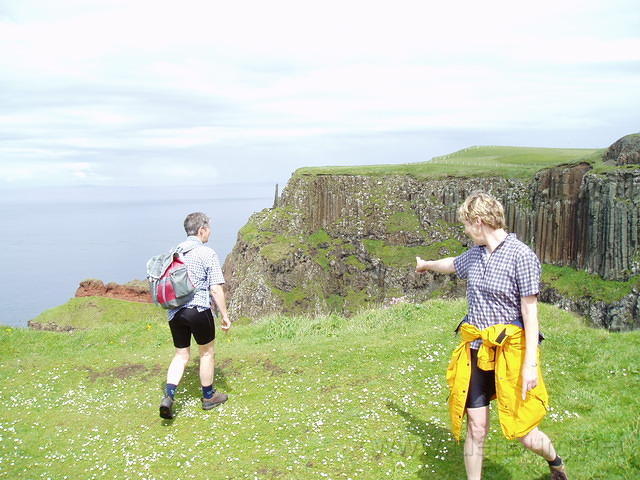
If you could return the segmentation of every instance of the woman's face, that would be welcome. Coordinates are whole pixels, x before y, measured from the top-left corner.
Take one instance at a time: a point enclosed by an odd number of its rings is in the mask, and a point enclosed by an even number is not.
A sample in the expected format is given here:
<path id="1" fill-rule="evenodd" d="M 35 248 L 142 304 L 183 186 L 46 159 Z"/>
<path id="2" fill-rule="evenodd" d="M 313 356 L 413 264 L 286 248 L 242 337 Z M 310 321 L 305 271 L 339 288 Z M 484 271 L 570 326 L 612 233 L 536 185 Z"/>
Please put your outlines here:
<path id="1" fill-rule="evenodd" d="M 474 222 L 469 222 L 463 221 L 464 229 L 466 235 L 477 245 L 484 245 L 484 240 L 482 234 L 481 222 L 478 220 Z"/>

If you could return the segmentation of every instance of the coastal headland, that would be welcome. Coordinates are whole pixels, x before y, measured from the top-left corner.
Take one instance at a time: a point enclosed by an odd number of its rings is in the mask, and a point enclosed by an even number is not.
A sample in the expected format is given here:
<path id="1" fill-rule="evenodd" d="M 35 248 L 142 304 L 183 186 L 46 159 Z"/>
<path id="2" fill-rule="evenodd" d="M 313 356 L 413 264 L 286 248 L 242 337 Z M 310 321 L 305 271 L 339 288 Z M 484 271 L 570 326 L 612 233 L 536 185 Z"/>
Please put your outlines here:
<path id="1" fill-rule="evenodd" d="M 565 149 L 510 147 L 472 147 L 431 161 L 414 164 L 353 167 L 302 168 L 294 173 L 273 207 L 254 214 L 238 234 L 238 240 L 224 267 L 232 315 L 252 319 L 278 312 L 318 314 L 334 312 L 350 315 L 367 306 L 404 300 L 418 302 L 440 297 L 449 298 L 463 296 L 464 284 L 452 275 L 414 274 L 415 255 L 430 259 L 459 254 L 469 246 L 455 216 L 456 208 L 469 193 L 482 189 L 496 195 L 505 205 L 508 228 L 535 250 L 544 265 L 542 299 L 585 316 L 594 324 L 614 331 L 640 328 L 640 159 L 640 135 L 627 135 L 606 149 Z"/>
<path id="2" fill-rule="evenodd" d="M 485 190 L 499 197 L 505 206 L 508 229 L 533 248 L 543 263 L 541 300 L 585 317 L 592 325 L 618 331 L 640 328 L 640 134 L 626 135 L 606 149 L 570 149 L 507 147 L 472 147 L 418 164 L 301 168 L 293 174 L 281 196 L 276 195 L 273 207 L 253 214 L 238 234 L 237 241 L 224 266 L 227 294 L 233 319 L 252 321 L 271 314 L 353 314 L 366 307 L 403 302 L 420 302 L 434 298 L 458 298 L 464 296 L 465 284 L 453 275 L 414 274 L 415 256 L 431 259 L 460 253 L 470 246 L 456 218 L 456 207 L 474 190 Z M 134 281 L 121 285 L 90 279 L 81 282 L 75 297 L 98 296 L 141 302 L 152 301 L 145 281 Z M 30 328 L 58 329 L 35 319 L 29 322 Z"/>

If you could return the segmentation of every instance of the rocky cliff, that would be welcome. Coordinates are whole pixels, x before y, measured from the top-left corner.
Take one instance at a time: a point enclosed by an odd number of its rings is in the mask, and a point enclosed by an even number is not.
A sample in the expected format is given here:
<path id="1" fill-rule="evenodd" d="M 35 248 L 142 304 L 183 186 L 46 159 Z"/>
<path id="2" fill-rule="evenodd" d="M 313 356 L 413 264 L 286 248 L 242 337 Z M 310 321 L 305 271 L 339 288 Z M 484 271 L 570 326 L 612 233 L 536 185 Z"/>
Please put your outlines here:
<path id="1" fill-rule="evenodd" d="M 620 139 L 610 146 L 604 157 L 605 161 L 619 166 L 626 165 L 640 164 L 640 134 L 631 134 Z"/>
<path id="2" fill-rule="evenodd" d="M 149 287 L 147 282 L 136 280 L 123 285 L 113 282 L 105 284 L 100 280 L 94 279 L 89 279 L 81 281 L 74 297 L 82 297 L 95 296 L 113 298 L 123 300 L 147 303 L 151 303 L 152 301 Z"/>
<path id="3" fill-rule="evenodd" d="M 640 246 L 640 168 L 594 172 L 588 163 L 554 168 L 539 172 L 531 186 L 532 196 L 532 236 L 528 238 L 542 262 L 582 269 L 612 280 L 626 280 L 640 272 L 640 258 L 638 254 Z"/>
<path id="4" fill-rule="evenodd" d="M 627 161 L 603 163 L 602 153 L 566 164 L 559 160 L 534 175 L 474 175 L 472 166 L 466 176 L 427 175 L 397 174 L 294 174 L 277 203 L 278 207 L 255 213 L 239 233 L 237 243 L 225 264 L 230 310 L 234 316 L 255 318 L 275 311 L 324 313 L 334 311 L 350 313 L 371 302 L 390 302 L 398 298 L 419 301 L 436 296 L 457 296 L 463 294 L 464 284 L 453 276 L 432 274 L 416 275 L 413 271 L 416 254 L 426 259 L 459 254 L 467 247 L 467 240 L 456 220 L 456 208 L 468 194 L 476 190 L 489 191 L 503 201 L 509 230 L 531 245 L 544 263 L 583 269 L 611 280 L 626 280 L 640 272 L 640 222 L 640 168 L 628 162 L 632 154 L 627 145 L 619 149 Z M 488 156 L 479 151 L 480 163 Z M 638 314 L 631 312 L 631 325 Z"/>

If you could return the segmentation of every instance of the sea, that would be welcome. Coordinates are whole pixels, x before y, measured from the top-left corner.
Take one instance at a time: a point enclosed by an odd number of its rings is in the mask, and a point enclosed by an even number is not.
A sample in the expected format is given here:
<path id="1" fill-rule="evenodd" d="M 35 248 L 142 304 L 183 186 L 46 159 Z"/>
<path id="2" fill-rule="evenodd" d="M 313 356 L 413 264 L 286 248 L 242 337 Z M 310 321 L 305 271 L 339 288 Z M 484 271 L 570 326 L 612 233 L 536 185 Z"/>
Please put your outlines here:
<path id="1" fill-rule="evenodd" d="M 235 244 L 238 232 L 253 213 L 273 205 L 275 185 L 271 183 L 217 185 L 202 187 L 64 187 L 28 189 L 19 188 L 0 191 L 0 236 L 2 243 L 0 250 L 0 288 L 2 303 L 0 310 L 0 325 L 25 328 L 28 321 L 47 309 L 63 304 L 73 297 L 80 282 L 91 277 L 107 282 L 125 283 L 135 279 L 144 280 L 146 276 L 146 262 L 150 257 L 168 251 L 185 238 L 183 220 L 188 213 L 199 211 L 206 213 L 212 220 L 212 233 L 208 244 L 216 251 L 222 263 Z"/>

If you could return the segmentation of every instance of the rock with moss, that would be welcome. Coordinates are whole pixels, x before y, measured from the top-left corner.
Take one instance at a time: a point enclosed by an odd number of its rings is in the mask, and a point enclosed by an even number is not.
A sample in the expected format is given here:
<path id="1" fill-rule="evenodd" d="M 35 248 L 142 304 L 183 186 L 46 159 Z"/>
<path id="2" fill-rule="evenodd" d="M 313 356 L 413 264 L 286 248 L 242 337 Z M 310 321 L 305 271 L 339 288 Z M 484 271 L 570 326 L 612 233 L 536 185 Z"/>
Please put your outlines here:
<path id="1" fill-rule="evenodd" d="M 612 144 L 607 151 L 604 158 L 605 161 L 613 163 L 617 166 L 635 164 L 640 164 L 640 132 L 623 137 Z"/>

